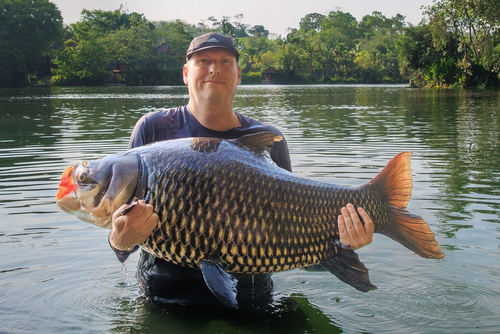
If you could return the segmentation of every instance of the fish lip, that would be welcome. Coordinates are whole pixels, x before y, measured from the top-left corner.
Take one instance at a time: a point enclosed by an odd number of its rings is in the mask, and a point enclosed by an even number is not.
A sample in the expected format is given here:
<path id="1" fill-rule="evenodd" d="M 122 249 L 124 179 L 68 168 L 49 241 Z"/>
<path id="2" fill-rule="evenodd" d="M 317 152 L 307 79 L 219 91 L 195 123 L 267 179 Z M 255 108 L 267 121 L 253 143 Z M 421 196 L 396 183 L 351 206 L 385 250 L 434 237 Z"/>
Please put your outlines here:
<path id="1" fill-rule="evenodd" d="M 56 196 L 56 201 L 58 201 L 70 194 L 75 192 L 76 185 L 74 181 L 74 173 L 78 166 L 79 165 L 74 165 L 66 168 L 61 178 L 59 185 L 59 190 Z M 69 183 L 67 182 L 70 181 Z"/>

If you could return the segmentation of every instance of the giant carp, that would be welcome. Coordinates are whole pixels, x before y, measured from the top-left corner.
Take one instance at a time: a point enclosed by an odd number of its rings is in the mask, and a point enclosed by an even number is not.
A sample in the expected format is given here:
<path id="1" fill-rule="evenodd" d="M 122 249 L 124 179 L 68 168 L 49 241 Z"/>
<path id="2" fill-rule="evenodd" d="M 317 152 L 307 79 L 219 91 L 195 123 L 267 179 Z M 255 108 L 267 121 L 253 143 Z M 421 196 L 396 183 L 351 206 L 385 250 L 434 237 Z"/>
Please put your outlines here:
<path id="1" fill-rule="evenodd" d="M 56 202 L 65 211 L 83 220 L 105 228 L 112 228 L 112 214 L 124 204 L 130 204 L 136 197 L 152 205 L 159 218 L 159 225 L 140 247 L 157 257 L 181 266 L 200 269 L 215 297 L 228 306 L 237 307 L 235 273 L 261 274 L 284 271 L 316 264 L 320 264 L 344 282 L 365 293 L 376 288 L 370 281 L 368 271 L 353 250 L 339 242 L 337 219 L 342 207 L 348 203 L 364 208 L 374 222 L 375 232 L 388 236 L 422 257 L 439 259 L 445 257 L 428 225 L 421 217 L 409 213 L 406 209 L 413 188 L 410 164 L 411 152 L 403 152 L 394 157 L 376 177 L 367 183 L 355 188 L 346 187 L 305 179 L 278 167 L 269 157 L 269 150 L 273 143 L 283 138 L 273 133 L 263 132 L 230 140 L 214 138 L 191 138 L 163 141 L 68 167 L 62 175 Z M 225 286 L 229 291 L 213 291 Z"/>

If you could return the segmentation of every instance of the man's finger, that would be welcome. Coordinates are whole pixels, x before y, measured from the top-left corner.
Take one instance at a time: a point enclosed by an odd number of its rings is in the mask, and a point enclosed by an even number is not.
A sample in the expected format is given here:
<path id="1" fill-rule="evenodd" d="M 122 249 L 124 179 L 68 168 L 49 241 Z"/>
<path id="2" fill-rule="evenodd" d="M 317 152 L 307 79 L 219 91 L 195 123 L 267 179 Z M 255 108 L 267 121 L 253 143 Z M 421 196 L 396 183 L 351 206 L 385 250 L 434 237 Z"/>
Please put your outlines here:
<path id="1" fill-rule="evenodd" d="M 355 223 L 354 225 L 353 220 L 351 214 L 351 213 L 347 207 L 343 207 L 341 210 L 343 220 L 345 224 L 346 232 L 348 234 L 349 238 L 356 238 L 358 233 L 357 234 Z"/>
<path id="2" fill-rule="evenodd" d="M 358 236 L 356 236 L 356 232 L 350 220 L 350 216 L 348 211 L 345 207 L 341 209 L 342 214 L 338 216 L 337 223 L 338 223 L 339 235 L 340 242 L 345 245 L 350 245 L 353 243 L 353 239 Z"/>
<path id="3" fill-rule="evenodd" d="M 126 207 L 123 209 L 119 211 L 120 215 L 124 215 L 131 211 L 138 203 L 139 202 L 135 199 L 134 199 L 131 204 L 130 204 Z"/>
<path id="4" fill-rule="evenodd" d="M 370 217 L 363 208 L 358 208 L 358 212 L 364 224 L 364 231 L 367 237 L 369 237 L 367 241 L 369 243 L 371 243 L 373 238 L 372 238 L 374 231 L 374 226 L 373 222 Z"/>
<path id="5" fill-rule="evenodd" d="M 349 213 L 350 219 L 357 233 L 359 234 L 359 232 L 364 231 L 363 226 L 363 224 L 360 219 L 356 210 L 352 204 L 348 204 L 346 207 L 346 208 Z"/>

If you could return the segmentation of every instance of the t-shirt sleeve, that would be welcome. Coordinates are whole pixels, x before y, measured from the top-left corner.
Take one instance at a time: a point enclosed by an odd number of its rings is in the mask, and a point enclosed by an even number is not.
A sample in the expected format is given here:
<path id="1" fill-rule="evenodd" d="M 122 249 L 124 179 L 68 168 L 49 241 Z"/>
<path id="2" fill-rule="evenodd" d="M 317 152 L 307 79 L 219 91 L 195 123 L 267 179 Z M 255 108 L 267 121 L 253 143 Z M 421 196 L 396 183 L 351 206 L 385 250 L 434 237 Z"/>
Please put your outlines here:
<path id="1" fill-rule="evenodd" d="M 286 140 L 283 138 L 284 139 L 278 142 L 275 142 L 271 151 L 271 157 L 276 164 L 280 167 L 289 171 L 292 172 L 291 160 L 290 158 L 289 151 Z"/>
<path id="2" fill-rule="evenodd" d="M 147 124 L 146 117 L 144 116 L 139 119 L 134 128 L 130 138 L 129 145 L 129 149 L 130 149 L 146 145 L 147 143 L 147 136 L 146 138 L 147 130 Z"/>

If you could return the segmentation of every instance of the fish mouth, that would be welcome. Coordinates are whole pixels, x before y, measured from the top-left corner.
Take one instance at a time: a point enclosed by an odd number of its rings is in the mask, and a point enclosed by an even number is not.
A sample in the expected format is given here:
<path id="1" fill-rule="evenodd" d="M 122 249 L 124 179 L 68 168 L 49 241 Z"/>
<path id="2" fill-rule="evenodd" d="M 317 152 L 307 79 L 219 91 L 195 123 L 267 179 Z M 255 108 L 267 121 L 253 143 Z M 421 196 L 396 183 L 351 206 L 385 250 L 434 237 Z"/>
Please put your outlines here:
<path id="1" fill-rule="evenodd" d="M 66 168 L 66 169 L 61 177 L 60 183 L 59 186 L 59 190 L 56 196 L 56 201 L 58 201 L 62 199 L 66 196 L 73 192 L 74 192 L 76 186 L 74 182 L 74 172 L 76 169 L 78 165 L 74 165 Z"/>

